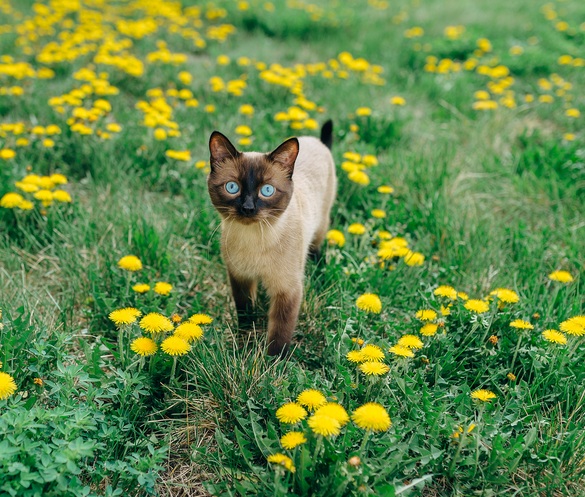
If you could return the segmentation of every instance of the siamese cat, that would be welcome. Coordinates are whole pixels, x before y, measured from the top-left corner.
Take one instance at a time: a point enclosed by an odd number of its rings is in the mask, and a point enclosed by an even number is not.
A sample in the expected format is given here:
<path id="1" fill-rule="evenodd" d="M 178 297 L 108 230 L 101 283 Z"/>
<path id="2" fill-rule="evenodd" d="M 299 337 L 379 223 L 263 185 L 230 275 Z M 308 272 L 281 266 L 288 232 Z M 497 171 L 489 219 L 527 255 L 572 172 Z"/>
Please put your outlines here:
<path id="1" fill-rule="evenodd" d="M 211 168 L 208 178 L 208 189 L 212 203 L 221 216 L 221 253 L 227 268 L 240 329 L 250 325 L 250 317 L 255 301 L 259 282 L 263 285 L 270 299 L 268 322 L 268 355 L 284 355 L 288 351 L 297 321 L 302 300 L 305 263 L 309 253 L 318 255 L 328 230 L 330 211 L 336 195 L 337 184 L 334 161 L 331 152 L 333 126 L 331 121 L 327 121 L 321 131 L 321 139 L 307 136 L 289 138 L 270 153 L 239 152 L 226 137 L 217 131 L 212 132 L 209 143 Z"/>

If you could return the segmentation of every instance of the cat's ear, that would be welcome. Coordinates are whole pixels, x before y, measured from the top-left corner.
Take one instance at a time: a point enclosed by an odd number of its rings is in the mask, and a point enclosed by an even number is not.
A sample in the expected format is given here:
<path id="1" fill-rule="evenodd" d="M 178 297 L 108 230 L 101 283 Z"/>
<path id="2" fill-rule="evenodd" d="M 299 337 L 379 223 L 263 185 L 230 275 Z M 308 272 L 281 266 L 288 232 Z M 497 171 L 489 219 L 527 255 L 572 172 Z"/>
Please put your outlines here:
<path id="1" fill-rule="evenodd" d="M 209 143 L 210 155 L 210 162 L 212 171 L 216 165 L 221 163 L 229 159 L 237 158 L 240 154 L 227 137 L 226 137 L 221 133 L 214 130 L 210 137 Z"/>
<path id="2" fill-rule="evenodd" d="M 284 142 L 268 155 L 269 160 L 277 164 L 285 170 L 288 175 L 289 179 L 292 178 L 295 162 L 299 152 L 299 142 L 297 138 L 293 137 Z"/>

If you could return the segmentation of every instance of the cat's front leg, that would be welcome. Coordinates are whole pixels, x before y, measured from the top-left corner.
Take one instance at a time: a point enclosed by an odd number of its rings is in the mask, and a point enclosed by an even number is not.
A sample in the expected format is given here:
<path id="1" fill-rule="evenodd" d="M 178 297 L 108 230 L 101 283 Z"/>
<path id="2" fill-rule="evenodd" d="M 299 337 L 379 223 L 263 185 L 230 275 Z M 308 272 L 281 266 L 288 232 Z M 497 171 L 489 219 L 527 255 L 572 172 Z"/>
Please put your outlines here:
<path id="1" fill-rule="evenodd" d="M 249 329 L 253 328 L 254 316 L 253 310 L 256 297 L 257 283 L 254 279 L 248 279 L 235 276 L 231 271 L 228 271 L 232 293 L 237 312 L 239 329 Z"/>
<path id="2" fill-rule="evenodd" d="M 291 285 L 285 289 L 281 288 L 275 291 L 267 289 L 270 296 L 270 306 L 268 324 L 268 354 L 272 356 L 279 355 L 286 355 L 289 349 L 293 333 L 296 326 L 302 299 L 302 283 L 298 282 Z"/>

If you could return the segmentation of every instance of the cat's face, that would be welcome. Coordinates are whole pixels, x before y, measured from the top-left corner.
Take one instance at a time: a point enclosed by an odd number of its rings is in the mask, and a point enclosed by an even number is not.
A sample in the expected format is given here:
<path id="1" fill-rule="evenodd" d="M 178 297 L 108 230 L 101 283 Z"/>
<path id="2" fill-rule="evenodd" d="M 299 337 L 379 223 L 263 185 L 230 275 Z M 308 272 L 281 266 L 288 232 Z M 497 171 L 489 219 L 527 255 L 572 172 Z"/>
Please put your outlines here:
<path id="1" fill-rule="evenodd" d="M 243 224 L 275 220 L 287 209 L 293 190 L 292 174 L 299 149 L 298 139 L 294 138 L 287 140 L 271 153 L 265 154 L 253 152 L 245 153 L 239 152 L 224 135 L 214 130 L 210 138 L 210 159 L 211 169 L 208 179 L 208 189 L 212 203 L 223 218 L 237 221 Z"/>

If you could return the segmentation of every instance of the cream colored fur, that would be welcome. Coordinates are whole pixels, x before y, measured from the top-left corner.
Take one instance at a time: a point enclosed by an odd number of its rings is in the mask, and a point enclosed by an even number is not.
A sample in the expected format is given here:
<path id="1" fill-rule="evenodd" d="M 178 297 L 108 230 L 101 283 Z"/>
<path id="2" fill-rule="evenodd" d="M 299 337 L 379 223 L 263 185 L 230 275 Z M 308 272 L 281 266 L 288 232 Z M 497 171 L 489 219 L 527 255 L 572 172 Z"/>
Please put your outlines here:
<path id="1" fill-rule="evenodd" d="M 279 218 L 268 223 L 256 223 L 245 225 L 231 219 L 223 219 L 221 245 L 223 257 L 230 271 L 238 278 L 261 281 L 270 296 L 280 293 L 302 293 L 302 287 L 306 257 L 311 245 L 319 250 L 328 229 L 330 212 L 336 193 L 336 181 L 334 161 L 328 148 L 319 140 L 313 137 L 299 137 L 299 152 L 292 177 L 294 186 L 293 194 L 288 206 Z M 250 151 L 247 155 L 257 154 Z"/>

